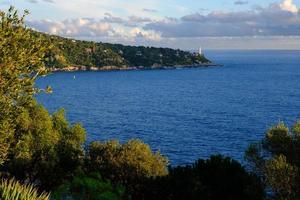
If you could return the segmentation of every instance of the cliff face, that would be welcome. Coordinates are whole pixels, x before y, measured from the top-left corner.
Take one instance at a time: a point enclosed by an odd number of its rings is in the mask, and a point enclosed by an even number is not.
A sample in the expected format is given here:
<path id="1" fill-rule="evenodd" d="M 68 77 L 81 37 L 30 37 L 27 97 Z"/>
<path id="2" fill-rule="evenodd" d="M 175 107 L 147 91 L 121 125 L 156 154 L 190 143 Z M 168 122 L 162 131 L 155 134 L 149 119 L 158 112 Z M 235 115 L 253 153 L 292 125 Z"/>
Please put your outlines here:
<path id="1" fill-rule="evenodd" d="M 46 62 L 46 66 L 54 70 L 65 69 L 70 69 L 70 71 L 77 70 L 96 70 L 121 69 L 144 68 L 154 68 L 166 66 L 192 65 L 207 64 L 211 62 L 202 55 L 195 54 L 177 49 L 178 50 L 167 48 L 160 48 L 137 46 L 128 46 L 117 44 L 100 43 L 76 40 L 43 34 L 45 40 L 53 45 L 53 47 L 47 54 L 45 58 Z"/>

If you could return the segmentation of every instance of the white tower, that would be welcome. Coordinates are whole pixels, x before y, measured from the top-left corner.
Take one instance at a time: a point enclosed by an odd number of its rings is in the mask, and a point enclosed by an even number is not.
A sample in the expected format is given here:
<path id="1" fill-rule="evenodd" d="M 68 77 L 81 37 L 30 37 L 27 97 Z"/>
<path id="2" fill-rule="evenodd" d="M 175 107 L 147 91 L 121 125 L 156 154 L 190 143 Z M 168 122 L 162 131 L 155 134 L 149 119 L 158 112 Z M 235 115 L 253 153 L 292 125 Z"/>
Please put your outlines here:
<path id="1" fill-rule="evenodd" d="M 202 55 L 202 47 L 200 47 L 199 50 L 199 55 Z"/>

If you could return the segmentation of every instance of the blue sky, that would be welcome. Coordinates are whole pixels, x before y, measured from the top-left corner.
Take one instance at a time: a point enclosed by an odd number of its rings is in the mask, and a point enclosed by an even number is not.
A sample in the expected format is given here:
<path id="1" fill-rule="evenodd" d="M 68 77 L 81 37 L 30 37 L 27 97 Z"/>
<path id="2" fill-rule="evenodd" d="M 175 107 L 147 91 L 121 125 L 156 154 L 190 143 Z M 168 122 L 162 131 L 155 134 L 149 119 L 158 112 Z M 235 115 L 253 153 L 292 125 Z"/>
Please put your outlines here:
<path id="1" fill-rule="evenodd" d="M 26 22 L 28 26 L 40 31 L 72 38 L 136 45 L 159 46 L 186 49 L 195 49 L 199 46 L 209 49 L 300 49 L 300 0 L 163 0 L 50 0 L 0 0 L 0 10 L 6 10 L 10 4 L 21 10 L 28 9 L 31 13 Z"/>

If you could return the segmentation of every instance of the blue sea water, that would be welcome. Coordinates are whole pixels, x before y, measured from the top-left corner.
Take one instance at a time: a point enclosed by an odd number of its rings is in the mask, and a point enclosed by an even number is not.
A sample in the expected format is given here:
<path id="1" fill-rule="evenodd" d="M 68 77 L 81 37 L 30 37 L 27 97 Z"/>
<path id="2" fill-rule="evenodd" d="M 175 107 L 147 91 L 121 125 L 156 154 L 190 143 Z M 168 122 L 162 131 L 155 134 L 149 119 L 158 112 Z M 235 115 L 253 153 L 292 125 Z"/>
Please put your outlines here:
<path id="1" fill-rule="evenodd" d="M 81 122 L 88 132 L 88 141 L 99 140 L 117 139 L 123 142 L 133 138 L 138 138 L 146 142 L 154 149 L 167 156 L 173 165 L 190 163 L 199 158 L 206 158 L 213 154 L 220 153 L 242 161 L 245 150 L 250 143 L 260 141 L 264 136 L 265 132 L 270 126 L 282 121 L 290 125 L 300 118 L 300 51 L 207 51 L 206 56 L 211 60 L 225 66 L 193 69 L 138 71 L 99 72 L 62 72 L 53 74 L 38 80 L 37 84 L 40 88 L 50 84 L 54 90 L 53 94 L 40 94 L 37 99 L 52 112 L 62 107 L 67 111 L 67 117 L 72 123 Z"/>

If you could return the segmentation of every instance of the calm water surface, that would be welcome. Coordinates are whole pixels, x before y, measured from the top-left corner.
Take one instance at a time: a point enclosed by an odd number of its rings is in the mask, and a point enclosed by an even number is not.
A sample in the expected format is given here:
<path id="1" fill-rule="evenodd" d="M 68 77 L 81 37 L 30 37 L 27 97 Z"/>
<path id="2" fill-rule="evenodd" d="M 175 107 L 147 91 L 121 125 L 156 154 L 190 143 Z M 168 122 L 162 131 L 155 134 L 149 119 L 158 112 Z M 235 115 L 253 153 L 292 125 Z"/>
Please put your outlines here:
<path id="1" fill-rule="evenodd" d="M 38 100 L 42 103 L 52 112 L 62 107 L 66 109 L 68 119 L 72 122 L 81 122 L 88 131 L 88 141 L 97 140 L 119 139 L 123 142 L 132 138 L 138 138 L 151 145 L 154 150 L 160 150 L 163 154 L 168 156 L 172 164 L 184 164 L 193 162 L 197 158 L 205 158 L 212 154 L 221 153 L 242 161 L 245 150 L 250 143 L 262 139 L 267 128 L 281 120 L 285 121 L 289 125 L 300 119 L 300 51 L 209 51 L 205 55 L 215 62 L 225 65 L 221 67 L 174 70 L 133 71 L 111 72 L 69 72 L 56 73 L 39 80 L 37 84 L 42 87 L 50 84 L 55 92 L 50 95 L 39 95 Z"/>

